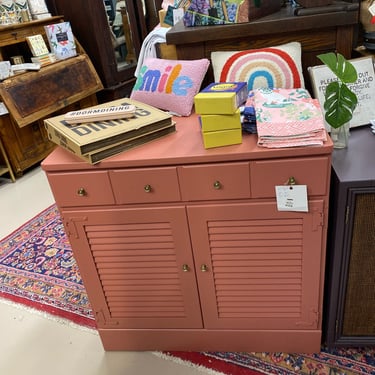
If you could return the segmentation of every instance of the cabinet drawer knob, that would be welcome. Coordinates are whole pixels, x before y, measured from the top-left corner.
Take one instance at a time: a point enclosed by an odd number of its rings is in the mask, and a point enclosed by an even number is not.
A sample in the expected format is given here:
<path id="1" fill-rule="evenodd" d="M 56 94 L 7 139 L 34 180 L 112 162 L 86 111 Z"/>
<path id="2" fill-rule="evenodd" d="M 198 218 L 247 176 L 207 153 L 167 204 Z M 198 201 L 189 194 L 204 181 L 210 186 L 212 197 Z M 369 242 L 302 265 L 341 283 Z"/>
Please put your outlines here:
<path id="1" fill-rule="evenodd" d="M 291 175 L 288 179 L 287 183 L 285 184 L 288 185 L 296 185 L 296 179 L 292 176 Z"/>
<path id="2" fill-rule="evenodd" d="M 220 190 L 222 186 L 220 182 L 220 181 L 215 181 L 213 185 L 214 188 L 218 190 L 219 188 Z"/>
<path id="3" fill-rule="evenodd" d="M 144 186 L 144 190 L 146 193 L 150 193 L 152 189 L 151 187 L 152 186 L 148 184 Z"/>
<path id="4" fill-rule="evenodd" d="M 190 270 L 189 266 L 187 264 L 183 264 L 182 268 L 183 272 L 189 272 Z"/>
<path id="5" fill-rule="evenodd" d="M 77 192 L 78 196 L 81 196 L 82 197 L 87 195 L 87 193 L 85 189 L 81 187 L 82 188 L 79 188 Z"/>
<path id="6" fill-rule="evenodd" d="M 204 264 L 202 264 L 200 268 L 201 270 L 201 272 L 207 272 L 208 270 L 208 266 Z"/>

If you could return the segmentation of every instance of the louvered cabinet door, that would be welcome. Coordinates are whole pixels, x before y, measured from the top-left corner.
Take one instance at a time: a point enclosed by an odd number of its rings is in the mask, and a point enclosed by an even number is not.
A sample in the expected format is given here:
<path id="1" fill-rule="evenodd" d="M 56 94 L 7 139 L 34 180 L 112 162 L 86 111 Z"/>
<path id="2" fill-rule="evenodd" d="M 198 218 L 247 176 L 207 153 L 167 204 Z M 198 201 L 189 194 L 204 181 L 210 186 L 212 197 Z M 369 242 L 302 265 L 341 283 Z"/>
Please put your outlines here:
<path id="1" fill-rule="evenodd" d="M 72 246 L 99 328 L 202 328 L 202 322 L 186 214 L 185 207 L 169 207 L 167 208 L 144 208 L 124 209 L 120 208 L 96 210 L 63 211 L 63 218 Z"/>
<path id="2" fill-rule="evenodd" d="M 274 330 L 287 329 L 317 329 L 320 324 L 320 313 L 322 282 L 322 233 L 323 201 L 309 201 L 309 213 L 285 212 L 278 212 L 275 203 L 250 203 L 194 206 L 188 207 L 188 215 L 197 273 L 197 278 L 205 328 Z"/>

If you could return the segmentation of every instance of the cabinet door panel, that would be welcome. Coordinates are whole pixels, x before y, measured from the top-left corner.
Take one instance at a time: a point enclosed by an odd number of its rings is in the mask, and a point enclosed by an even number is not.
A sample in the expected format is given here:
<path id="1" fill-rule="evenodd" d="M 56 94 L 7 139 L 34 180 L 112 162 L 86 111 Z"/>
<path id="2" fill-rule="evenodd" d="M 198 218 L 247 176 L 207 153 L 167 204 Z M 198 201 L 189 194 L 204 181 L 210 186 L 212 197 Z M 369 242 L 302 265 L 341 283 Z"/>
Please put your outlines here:
<path id="1" fill-rule="evenodd" d="M 258 329 L 317 329 L 319 324 L 319 310 L 321 295 L 322 223 L 323 201 L 309 201 L 310 213 L 278 212 L 274 203 L 254 203 L 223 205 L 217 206 L 209 205 L 187 207 L 193 248 L 195 258 L 199 291 L 201 297 L 204 323 L 206 328 Z"/>
<path id="2" fill-rule="evenodd" d="M 181 207 L 168 207 L 170 208 L 138 209 L 121 209 L 90 211 L 64 211 L 63 215 L 65 226 L 93 308 L 99 328 L 202 328 L 202 322 L 185 208 Z"/>

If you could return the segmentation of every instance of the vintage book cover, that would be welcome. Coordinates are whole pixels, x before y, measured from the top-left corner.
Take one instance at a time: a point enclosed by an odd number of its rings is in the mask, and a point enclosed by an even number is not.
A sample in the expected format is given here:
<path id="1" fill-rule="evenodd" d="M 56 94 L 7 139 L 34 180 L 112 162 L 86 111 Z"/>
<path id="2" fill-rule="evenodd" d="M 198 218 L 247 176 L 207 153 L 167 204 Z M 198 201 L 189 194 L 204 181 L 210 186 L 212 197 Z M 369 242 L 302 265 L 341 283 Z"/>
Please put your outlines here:
<path id="1" fill-rule="evenodd" d="M 50 140 L 79 156 L 86 155 L 95 151 L 112 146 L 133 138 L 149 134 L 172 124 L 172 115 L 149 105 L 128 98 L 124 98 L 105 103 L 90 108 L 95 109 L 106 108 L 111 106 L 128 105 L 136 105 L 135 117 L 121 119 L 88 123 L 73 126 L 68 124 L 64 119 L 64 115 L 57 116 L 52 118 L 45 119 L 44 123 Z"/>
<path id="2" fill-rule="evenodd" d="M 75 56 L 77 55 L 75 39 L 73 35 L 71 26 L 69 22 L 60 22 L 62 23 L 48 25 L 44 26 L 47 38 L 50 46 L 51 52 L 55 54 L 57 60 L 60 60 Z"/>
<path id="3" fill-rule="evenodd" d="M 92 164 L 95 164 L 107 158 L 115 155 L 122 152 L 144 144 L 149 142 L 160 138 L 168 134 L 175 132 L 176 128 L 174 122 L 173 122 L 165 127 L 135 137 L 107 147 L 89 153 L 85 155 L 79 155 L 82 159 Z"/>
<path id="4" fill-rule="evenodd" d="M 37 34 L 35 35 L 28 36 L 27 35 L 26 40 L 32 53 L 34 57 L 38 57 L 49 54 L 49 50 L 41 34 Z"/>

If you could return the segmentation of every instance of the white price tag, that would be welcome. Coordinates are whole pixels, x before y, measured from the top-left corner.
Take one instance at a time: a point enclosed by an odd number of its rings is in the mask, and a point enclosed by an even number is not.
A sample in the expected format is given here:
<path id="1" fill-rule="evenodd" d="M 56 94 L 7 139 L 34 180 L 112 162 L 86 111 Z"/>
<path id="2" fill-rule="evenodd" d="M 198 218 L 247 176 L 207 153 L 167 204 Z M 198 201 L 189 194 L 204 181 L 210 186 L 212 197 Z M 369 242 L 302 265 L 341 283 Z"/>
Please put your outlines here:
<path id="1" fill-rule="evenodd" d="M 284 185 L 282 186 L 275 186 L 276 193 L 277 207 L 279 211 L 291 211 L 308 212 L 307 189 L 307 185 Z"/>
<path id="2" fill-rule="evenodd" d="M 373 3 L 368 9 L 372 16 L 375 16 L 375 3 Z"/>

